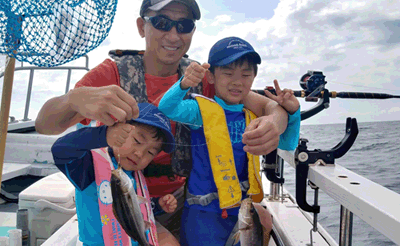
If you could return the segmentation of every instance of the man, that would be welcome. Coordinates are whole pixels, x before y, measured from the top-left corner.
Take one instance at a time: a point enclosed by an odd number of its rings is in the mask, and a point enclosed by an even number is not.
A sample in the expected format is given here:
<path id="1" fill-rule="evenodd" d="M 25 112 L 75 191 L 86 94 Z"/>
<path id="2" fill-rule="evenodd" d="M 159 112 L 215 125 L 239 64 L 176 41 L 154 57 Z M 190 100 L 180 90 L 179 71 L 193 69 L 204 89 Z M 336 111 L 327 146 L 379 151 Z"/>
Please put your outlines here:
<path id="1" fill-rule="evenodd" d="M 113 50 L 110 54 L 114 60 L 107 59 L 89 72 L 77 83 L 76 88 L 62 96 L 53 98 L 47 101 L 40 111 L 36 120 L 36 128 L 39 133 L 46 134 L 58 134 L 64 131 L 69 127 L 86 119 L 94 119 L 110 126 L 114 124 L 116 120 L 122 122 L 138 115 L 137 103 L 148 101 L 154 104 L 158 103 L 165 91 L 177 81 L 191 61 L 184 56 L 189 49 L 195 28 L 194 20 L 200 20 L 200 10 L 195 0 L 143 0 L 137 24 L 139 35 L 145 39 L 146 47 L 144 52 Z M 181 211 L 183 204 L 183 187 L 185 180 L 184 176 L 188 175 L 190 159 L 190 132 L 179 123 L 172 125 L 176 138 L 176 152 L 171 156 L 165 153 L 161 153 L 148 168 L 147 180 L 151 196 L 159 197 L 169 192 L 174 191 L 179 203 L 177 211 Z M 243 136 L 244 150 L 255 155 L 267 154 L 277 148 L 279 141 L 279 135 L 285 131 L 289 114 L 276 103 L 251 91 L 244 101 L 244 105 L 260 117 L 250 123 Z M 211 87 L 204 78 L 199 86 L 190 91 L 212 97 L 214 92 Z M 174 224 L 179 225 L 179 221 L 165 215 L 155 216 L 170 231 Z M 171 165 L 174 170 L 172 174 Z"/>

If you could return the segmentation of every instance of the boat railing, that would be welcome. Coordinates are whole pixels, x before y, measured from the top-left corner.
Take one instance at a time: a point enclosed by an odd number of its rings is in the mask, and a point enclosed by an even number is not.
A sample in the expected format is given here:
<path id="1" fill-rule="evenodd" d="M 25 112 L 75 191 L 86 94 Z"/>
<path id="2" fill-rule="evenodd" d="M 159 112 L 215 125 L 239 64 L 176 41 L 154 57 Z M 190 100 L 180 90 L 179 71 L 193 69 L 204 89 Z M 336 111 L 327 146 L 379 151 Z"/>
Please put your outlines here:
<path id="1" fill-rule="evenodd" d="M 75 70 L 84 70 L 89 71 L 89 57 L 86 55 L 82 56 L 85 60 L 85 65 L 83 66 L 66 66 L 48 67 L 28 66 L 24 66 L 23 62 L 20 63 L 20 66 L 16 66 L 15 68 L 15 72 L 18 71 L 24 71 L 29 70 L 29 77 L 27 93 L 26 100 L 25 104 L 24 117 L 21 121 L 31 121 L 28 117 L 31 96 L 33 84 L 34 75 L 34 71 L 37 70 L 67 70 L 67 76 L 66 81 L 65 92 L 66 94 L 69 90 L 71 79 L 72 71 Z M 19 121 L 12 116 L 10 116 L 9 123 L 15 123 Z M 4 75 L 4 71 L 0 71 L 0 77 L 1 79 Z"/>
<path id="2" fill-rule="evenodd" d="M 320 165 L 316 164 L 309 167 L 308 178 L 312 183 L 332 198 L 341 204 L 339 245 L 351 245 L 352 235 L 352 219 L 354 214 L 391 240 L 395 243 L 400 245 L 400 235 L 399 231 L 400 225 L 400 194 L 393 191 L 364 177 L 353 172 L 338 164 L 328 165 Z M 286 162 L 292 167 L 296 169 L 295 157 L 295 153 L 290 151 L 278 150 L 278 156 Z M 277 196 L 281 196 L 280 191 L 276 188 L 270 188 L 275 190 Z"/>

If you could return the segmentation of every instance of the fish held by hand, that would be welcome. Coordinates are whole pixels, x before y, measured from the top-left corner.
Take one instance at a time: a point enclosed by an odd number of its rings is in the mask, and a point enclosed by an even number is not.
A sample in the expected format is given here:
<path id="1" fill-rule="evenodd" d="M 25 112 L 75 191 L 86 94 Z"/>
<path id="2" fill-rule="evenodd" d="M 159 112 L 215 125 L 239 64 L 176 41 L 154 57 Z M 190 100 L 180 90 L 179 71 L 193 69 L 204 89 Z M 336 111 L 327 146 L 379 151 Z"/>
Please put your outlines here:
<path id="1" fill-rule="evenodd" d="M 256 245 L 267 246 L 269 243 L 270 237 L 270 233 L 272 229 L 272 217 L 268 210 L 258 203 L 253 203 L 251 198 L 247 198 L 242 201 L 241 206 L 239 210 L 238 223 L 238 230 L 234 236 L 235 240 L 234 245 L 238 243 L 240 239 L 241 246 L 252 246 Z"/>
<path id="2" fill-rule="evenodd" d="M 141 212 L 140 204 L 147 202 L 145 198 L 137 195 L 130 179 L 126 173 L 120 168 L 117 169 L 112 171 L 111 182 L 111 188 L 113 201 L 112 205 L 114 215 L 122 227 L 128 235 L 130 237 L 136 241 L 142 246 L 148 246 L 150 245 L 147 240 L 146 232 L 150 227 L 150 222 L 145 221 Z"/>

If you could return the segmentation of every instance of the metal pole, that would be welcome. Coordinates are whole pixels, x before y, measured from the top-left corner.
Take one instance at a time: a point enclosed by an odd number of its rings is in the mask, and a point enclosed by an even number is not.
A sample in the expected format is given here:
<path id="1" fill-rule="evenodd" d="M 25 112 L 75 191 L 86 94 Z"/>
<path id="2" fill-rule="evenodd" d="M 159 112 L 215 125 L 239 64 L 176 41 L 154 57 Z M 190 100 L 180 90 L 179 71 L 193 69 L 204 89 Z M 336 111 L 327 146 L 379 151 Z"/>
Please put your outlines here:
<path id="1" fill-rule="evenodd" d="M 69 90 L 70 81 L 71 77 L 71 69 L 68 69 L 67 80 L 65 92 L 65 94 L 67 94 Z"/>
<path id="2" fill-rule="evenodd" d="M 279 177 L 282 178 L 284 177 L 284 162 L 283 158 L 281 158 L 278 154 L 277 157 L 277 167 L 276 172 L 279 173 Z M 279 186 L 281 186 L 277 189 L 279 189 L 278 198 L 280 194 L 282 204 L 284 201 L 283 184 L 282 182 Z"/>
<path id="3" fill-rule="evenodd" d="M 30 69 L 30 74 L 29 78 L 27 94 L 25 110 L 24 114 L 24 118 L 23 121 L 27 121 L 29 120 L 28 117 L 30 101 L 32 88 L 33 82 L 34 70 L 32 69 Z"/>
<path id="4" fill-rule="evenodd" d="M 340 225 L 339 245 L 340 246 L 351 246 L 352 244 L 352 234 L 353 218 L 353 214 L 352 212 L 341 205 Z"/>
<path id="5" fill-rule="evenodd" d="M 1 185 L 3 168 L 5 151 L 6 141 L 8 126 L 8 122 L 10 107 L 12 92 L 15 64 L 15 58 L 9 57 L 7 55 L 6 62 L 6 67 L 4 76 L 2 96 L 0 112 L 0 128 L 1 132 L 0 147 L 0 191 L 1 189 Z"/>
<path id="6" fill-rule="evenodd" d="M 269 200 L 270 200 L 274 201 L 279 200 L 280 189 L 278 188 L 280 188 L 279 184 L 271 182 L 270 187 L 270 195 Z"/>

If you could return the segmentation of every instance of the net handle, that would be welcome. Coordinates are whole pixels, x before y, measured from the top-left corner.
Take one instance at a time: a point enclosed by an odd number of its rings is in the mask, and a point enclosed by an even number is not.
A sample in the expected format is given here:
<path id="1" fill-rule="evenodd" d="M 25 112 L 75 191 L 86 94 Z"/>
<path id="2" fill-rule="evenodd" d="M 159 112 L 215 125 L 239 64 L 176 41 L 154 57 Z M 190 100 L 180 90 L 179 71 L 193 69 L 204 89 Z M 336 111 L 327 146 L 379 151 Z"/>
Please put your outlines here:
<path id="1" fill-rule="evenodd" d="M 6 141 L 8 126 L 8 120 L 9 116 L 12 91 L 14 76 L 15 62 L 15 58 L 7 56 L 6 59 L 6 66 L 4 75 L 3 86 L 0 114 L 0 128 L 1 132 L 0 151 L 0 191 L 1 189 L 2 176 L 3 170 Z"/>

